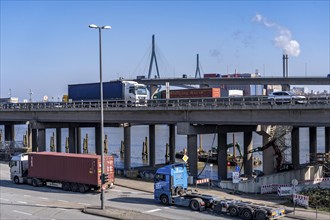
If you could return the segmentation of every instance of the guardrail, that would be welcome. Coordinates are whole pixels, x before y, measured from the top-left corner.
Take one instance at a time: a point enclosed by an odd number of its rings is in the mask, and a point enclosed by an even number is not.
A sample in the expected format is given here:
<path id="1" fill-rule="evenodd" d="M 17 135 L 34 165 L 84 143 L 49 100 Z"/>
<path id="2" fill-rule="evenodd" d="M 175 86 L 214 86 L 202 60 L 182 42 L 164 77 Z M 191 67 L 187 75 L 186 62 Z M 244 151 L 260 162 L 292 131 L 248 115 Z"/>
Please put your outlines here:
<path id="1" fill-rule="evenodd" d="M 283 105 L 299 106 L 314 105 L 330 105 L 330 95 L 325 95 L 321 96 L 307 96 L 302 103 L 297 103 L 297 100 L 293 99 L 285 102 L 270 100 L 265 96 L 250 96 L 236 97 L 214 98 L 193 98 L 185 99 L 187 98 L 177 99 L 151 99 L 142 104 L 136 104 L 129 101 L 122 100 L 106 101 L 103 104 L 105 109 L 118 108 L 150 108 L 161 107 L 165 108 L 190 107 L 199 107 L 203 108 L 214 107 L 246 106 Z M 53 110 L 68 109 L 95 109 L 100 108 L 100 101 L 76 101 L 74 102 L 43 102 L 21 103 L 0 103 L 0 110 L 15 111 L 21 111 L 48 110 L 53 109 Z"/>

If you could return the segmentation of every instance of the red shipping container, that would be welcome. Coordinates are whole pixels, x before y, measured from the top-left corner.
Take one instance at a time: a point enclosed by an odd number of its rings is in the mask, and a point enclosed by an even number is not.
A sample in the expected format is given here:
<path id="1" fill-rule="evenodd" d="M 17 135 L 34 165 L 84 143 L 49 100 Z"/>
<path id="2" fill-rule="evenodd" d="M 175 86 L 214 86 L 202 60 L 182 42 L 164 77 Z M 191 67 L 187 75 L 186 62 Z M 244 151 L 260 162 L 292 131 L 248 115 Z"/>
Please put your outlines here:
<path id="1" fill-rule="evenodd" d="M 50 152 L 34 152 L 28 154 L 28 176 L 34 178 L 45 180 L 60 182 L 66 182 L 84 184 L 100 187 L 101 185 L 100 174 L 101 176 L 101 158 L 99 155 L 79 154 L 66 153 Z M 104 156 L 104 172 L 109 175 L 109 179 L 108 184 L 114 183 L 114 160 L 113 156 Z"/>
<path id="2" fill-rule="evenodd" d="M 219 98 L 221 97 L 220 88 L 203 88 L 199 89 L 190 89 L 174 90 L 170 90 L 170 98 L 176 99 L 177 98 Z M 161 93 L 161 98 L 166 98 L 166 92 L 164 89 Z"/>

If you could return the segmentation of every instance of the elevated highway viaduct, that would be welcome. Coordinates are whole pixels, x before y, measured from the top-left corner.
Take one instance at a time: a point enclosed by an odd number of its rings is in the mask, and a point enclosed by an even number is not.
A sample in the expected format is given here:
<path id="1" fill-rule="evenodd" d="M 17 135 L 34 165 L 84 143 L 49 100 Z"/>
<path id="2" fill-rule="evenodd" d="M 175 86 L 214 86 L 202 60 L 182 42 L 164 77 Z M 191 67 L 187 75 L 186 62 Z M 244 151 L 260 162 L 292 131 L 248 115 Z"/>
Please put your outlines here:
<path id="1" fill-rule="evenodd" d="M 197 134 L 218 133 L 218 176 L 223 179 L 227 179 L 227 137 L 226 132 L 244 132 L 244 173 L 252 176 L 252 154 L 247 152 L 252 149 L 252 132 L 257 131 L 261 125 L 284 125 L 293 126 L 292 135 L 292 159 L 294 166 L 300 166 L 299 155 L 300 151 L 299 140 L 299 127 L 309 127 L 310 133 L 310 153 L 317 153 L 316 127 L 325 127 L 325 147 L 326 152 L 330 151 L 330 97 L 324 97 L 320 99 L 311 99 L 305 104 L 297 104 L 273 105 L 260 98 L 247 100 L 233 98 L 182 100 L 150 100 L 146 106 L 128 106 L 118 102 L 104 102 L 104 118 L 105 126 L 124 126 L 124 143 L 125 147 L 124 158 L 124 170 L 131 170 L 131 153 L 130 149 L 131 137 L 131 126 L 138 125 L 149 125 L 149 166 L 155 166 L 155 124 L 169 124 L 170 163 L 175 161 L 175 126 L 178 134 L 187 135 L 187 142 L 190 171 L 195 178 L 197 174 Z M 14 124 L 24 124 L 28 122 L 29 144 L 33 151 L 44 151 L 46 146 L 45 135 L 45 128 L 56 128 L 57 151 L 61 151 L 61 128 L 69 127 L 69 152 L 81 153 L 80 132 L 80 127 L 95 127 L 96 137 L 100 135 L 100 103 L 77 102 L 75 103 L 21 103 L 13 105 L 0 105 L 0 124 L 5 124 L 5 139 L 10 141 L 14 137 L 13 130 Z M 273 160 L 273 151 L 263 153 L 264 161 Z M 274 168 L 264 163 L 264 173 L 272 173 Z M 96 138 L 96 154 L 100 154 L 101 141 Z M 269 140 L 265 139 L 265 143 Z"/>

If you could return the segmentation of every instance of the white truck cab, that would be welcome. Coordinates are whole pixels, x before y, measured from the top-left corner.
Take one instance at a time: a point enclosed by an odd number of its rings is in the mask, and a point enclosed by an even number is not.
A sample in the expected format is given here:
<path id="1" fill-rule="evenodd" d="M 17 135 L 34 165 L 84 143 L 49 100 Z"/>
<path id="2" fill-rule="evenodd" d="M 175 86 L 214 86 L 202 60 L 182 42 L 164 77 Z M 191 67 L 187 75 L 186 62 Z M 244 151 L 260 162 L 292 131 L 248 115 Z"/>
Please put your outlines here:
<path id="1" fill-rule="evenodd" d="M 10 162 L 9 163 L 11 180 L 12 180 L 17 184 L 22 183 L 24 182 L 24 178 L 27 177 L 28 171 L 28 155 L 26 154 L 18 154 L 20 155 L 13 156 Z"/>
<path id="2" fill-rule="evenodd" d="M 124 92 L 124 96 L 123 98 L 128 101 L 129 101 L 138 105 L 140 104 L 144 105 L 147 99 L 148 95 L 146 85 L 137 83 L 138 82 L 132 81 L 122 81 L 122 82 L 124 85 L 125 90 Z"/>

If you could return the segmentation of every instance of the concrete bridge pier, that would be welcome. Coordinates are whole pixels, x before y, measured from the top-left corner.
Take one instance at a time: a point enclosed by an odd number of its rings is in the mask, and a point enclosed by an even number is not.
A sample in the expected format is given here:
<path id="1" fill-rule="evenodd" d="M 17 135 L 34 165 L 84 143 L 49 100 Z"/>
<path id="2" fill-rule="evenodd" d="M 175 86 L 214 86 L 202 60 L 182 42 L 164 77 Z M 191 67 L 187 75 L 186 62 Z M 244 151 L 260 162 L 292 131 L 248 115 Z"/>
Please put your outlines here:
<path id="1" fill-rule="evenodd" d="M 56 152 L 62 152 L 62 141 L 61 143 L 62 139 L 61 131 L 62 129 L 60 128 L 56 128 Z"/>
<path id="2" fill-rule="evenodd" d="M 44 128 L 39 128 L 38 131 L 37 136 L 37 140 L 38 152 L 41 152 L 46 151 L 46 129 Z"/>
<path id="3" fill-rule="evenodd" d="M 15 126 L 13 125 L 5 125 L 4 127 L 4 131 L 5 141 L 14 141 L 15 139 Z"/>
<path id="4" fill-rule="evenodd" d="M 151 167 L 155 167 L 155 159 L 156 155 L 155 150 L 155 125 L 153 124 L 151 125 L 149 125 L 149 166 Z"/>
<path id="5" fill-rule="evenodd" d="M 248 153 L 249 151 L 253 149 L 252 135 L 252 131 L 248 131 L 250 132 L 244 132 L 244 154 L 243 158 L 244 168 L 244 173 L 248 178 L 252 177 L 253 168 L 253 164 L 252 153 Z"/>
<path id="6" fill-rule="evenodd" d="M 300 153 L 299 136 L 299 127 L 293 127 L 291 134 L 291 141 L 292 153 L 291 158 L 292 156 L 292 162 L 294 169 L 297 169 L 299 167 L 300 163 Z"/>
<path id="7" fill-rule="evenodd" d="M 169 127 L 169 158 L 170 164 L 174 164 L 175 162 L 175 148 L 176 150 L 175 141 L 175 124 L 170 124 Z"/>
<path id="8" fill-rule="evenodd" d="M 325 127 L 325 152 L 327 152 L 325 153 L 330 152 L 330 127 Z"/>
<path id="9" fill-rule="evenodd" d="M 273 147 L 270 147 L 262 151 L 263 162 L 264 161 L 262 164 L 263 166 L 263 171 L 266 175 L 270 175 L 270 174 L 274 173 L 274 151 Z M 267 144 L 269 142 L 271 138 L 267 135 L 263 135 L 262 137 L 262 141 L 263 145 Z"/>
<path id="10" fill-rule="evenodd" d="M 98 125 L 96 128 L 95 126 L 95 152 L 97 155 L 101 155 L 102 150 L 101 147 L 102 149 L 101 145 L 102 147 L 101 142 L 102 142 L 101 139 L 101 129 Z"/>
<path id="11" fill-rule="evenodd" d="M 81 136 L 81 129 L 82 128 L 78 127 L 76 129 L 76 153 L 80 154 L 82 153 L 82 149 Z"/>
<path id="12" fill-rule="evenodd" d="M 77 128 L 75 127 L 69 127 L 69 153 L 77 153 Z"/>
<path id="13" fill-rule="evenodd" d="M 131 170 L 131 127 L 130 125 L 125 127 L 124 128 L 124 171 Z"/>
<path id="14" fill-rule="evenodd" d="M 227 179 L 227 133 L 218 133 L 218 172 L 218 181 L 225 180 Z"/>
<path id="15" fill-rule="evenodd" d="M 38 129 L 32 129 L 32 152 L 37 152 L 38 150 Z"/>
<path id="16" fill-rule="evenodd" d="M 315 127 L 309 127 L 309 139 L 310 145 L 309 149 L 310 157 L 309 155 L 310 162 L 315 162 L 317 159 L 316 155 L 317 151 L 317 128 Z"/>
<path id="17" fill-rule="evenodd" d="M 195 134 L 193 135 L 187 135 L 187 141 L 188 155 L 186 155 L 190 158 L 188 160 L 190 175 L 194 177 L 195 180 L 197 178 L 198 170 L 197 164 L 198 160 L 197 149 L 197 135 Z"/>

